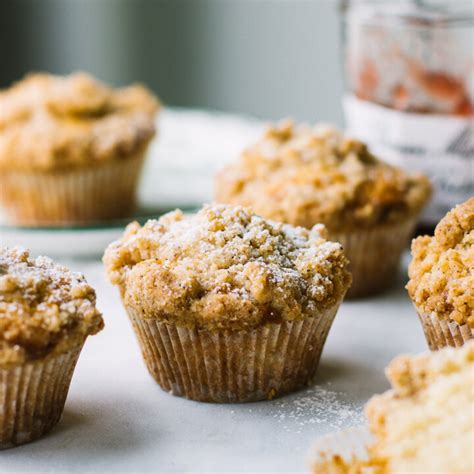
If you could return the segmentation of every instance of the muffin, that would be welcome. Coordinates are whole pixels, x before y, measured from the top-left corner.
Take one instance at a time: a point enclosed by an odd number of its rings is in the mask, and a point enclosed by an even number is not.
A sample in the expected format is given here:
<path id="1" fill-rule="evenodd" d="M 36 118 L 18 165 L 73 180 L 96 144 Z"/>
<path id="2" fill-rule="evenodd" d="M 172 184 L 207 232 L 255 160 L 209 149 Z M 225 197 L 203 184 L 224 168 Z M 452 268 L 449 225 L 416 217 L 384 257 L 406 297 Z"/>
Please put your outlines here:
<path id="1" fill-rule="evenodd" d="M 319 225 L 309 230 L 266 220 L 241 207 L 207 205 L 196 214 L 187 216 L 177 211 L 147 222 L 143 227 L 136 223 L 129 225 L 122 239 L 110 245 L 104 254 L 104 262 L 111 282 L 119 287 L 122 300 L 137 335 L 148 370 L 162 388 L 172 394 L 196 400 L 214 402 L 242 402 L 269 399 L 303 386 L 312 380 L 329 330 L 338 308 L 350 283 L 350 276 L 341 245 L 326 240 L 324 227 Z"/>
<path id="2" fill-rule="evenodd" d="M 418 314 L 430 349 L 435 350 L 447 346 L 460 346 L 474 337 L 474 197 L 455 207 L 438 223 L 433 237 L 421 236 L 412 242 L 412 252 L 413 258 L 409 266 L 409 280 L 407 288 Z"/>
<path id="3" fill-rule="evenodd" d="M 335 453 L 318 453 L 313 474 L 360 474 L 365 473 L 380 474 L 432 473 L 449 474 L 474 472 L 473 444 L 474 440 L 474 341 L 458 349 L 448 348 L 438 352 L 413 357 L 403 356 L 396 359 L 389 365 L 387 373 L 392 385 L 392 390 L 374 397 L 369 403 L 366 410 L 371 430 L 376 440 L 368 446 L 366 459 L 346 459 Z"/>
<path id="4" fill-rule="evenodd" d="M 39 226 L 81 224 L 130 216 L 136 205 L 136 190 L 147 147 L 155 132 L 154 119 L 158 106 L 157 99 L 141 85 L 134 85 L 121 89 L 112 89 L 81 72 L 64 77 L 41 74 L 31 74 L 18 83 L 0 93 L 0 206 L 8 221 L 16 225 Z"/>
<path id="5" fill-rule="evenodd" d="M 56 265 L 46 257 L 31 259 L 27 250 L 0 248 L 0 449 L 30 442 L 50 430 L 60 419 L 75 366 L 86 338 L 102 329 L 103 323 L 101 316 L 95 306 L 95 294 L 82 275 L 73 273 L 63 267 Z"/>
<path id="6" fill-rule="evenodd" d="M 420 212 L 430 196 L 431 188 L 427 178 L 417 174 L 409 175 L 402 170 L 387 164 L 373 156 L 363 143 L 344 136 L 334 128 L 319 126 L 297 126 L 290 122 L 286 122 L 269 129 L 258 143 L 245 150 L 238 161 L 220 171 L 216 179 L 216 198 L 219 202 L 249 206 L 257 213 L 267 218 L 309 228 L 318 223 L 322 223 L 327 227 L 330 239 L 341 242 L 350 261 L 353 280 L 348 296 L 355 297 L 378 292 L 390 286 L 396 275 L 401 254 L 406 246 Z"/>

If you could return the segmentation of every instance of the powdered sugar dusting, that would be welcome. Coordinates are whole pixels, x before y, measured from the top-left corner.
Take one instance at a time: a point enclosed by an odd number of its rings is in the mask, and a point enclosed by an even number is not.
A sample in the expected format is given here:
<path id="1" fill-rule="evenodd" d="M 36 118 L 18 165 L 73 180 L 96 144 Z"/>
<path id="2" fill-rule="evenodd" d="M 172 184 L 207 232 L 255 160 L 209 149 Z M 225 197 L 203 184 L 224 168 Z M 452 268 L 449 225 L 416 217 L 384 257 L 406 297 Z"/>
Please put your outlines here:
<path id="1" fill-rule="evenodd" d="M 325 240 L 326 233 L 323 226 L 317 225 L 310 231 L 266 220 L 239 206 L 207 205 L 195 215 L 186 217 L 179 211 L 167 214 L 157 221 L 151 220 L 142 228 L 132 225 L 122 240 L 110 246 L 106 254 L 109 260 L 114 249 L 124 249 L 139 250 L 139 258 L 128 258 L 125 263 L 132 266 L 140 261 L 160 257 L 164 264 L 170 263 L 196 269 L 198 263 L 205 259 L 205 265 L 199 269 L 209 273 L 216 262 L 219 270 L 228 269 L 246 264 L 250 262 L 259 262 L 266 265 L 274 280 L 282 282 L 289 276 L 293 277 L 310 275 L 315 278 L 312 282 L 314 286 L 324 286 L 322 276 L 333 276 L 332 267 L 341 267 L 344 263 L 340 244 Z M 120 254 L 113 263 L 121 263 L 124 257 Z M 314 292 L 321 292 L 322 288 L 316 288 Z"/>
<path id="2" fill-rule="evenodd" d="M 316 386 L 307 391 L 290 398 L 286 398 L 274 401 L 274 416 L 285 432 L 302 433 L 306 427 L 313 425 L 324 425 L 335 429 L 344 426 L 356 426 L 361 424 L 364 419 L 362 409 L 357 404 L 345 400 L 347 397 L 344 393 L 330 390 L 324 387 Z"/>
<path id="3" fill-rule="evenodd" d="M 64 299 L 69 294 L 72 287 L 86 286 L 83 274 L 70 272 L 67 268 L 56 264 L 48 257 L 40 256 L 35 259 L 31 259 L 28 251 L 20 247 L 8 248 L 4 247 L 0 249 L 0 275 L 9 275 L 0 281 L 0 290 L 7 292 L 7 282 L 12 291 L 20 287 L 25 290 L 22 299 L 29 299 L 36 298 L 39 291 L 43 297 L 54 292 L 59 293 L 54 295 L 54 303 L 58 302 L 60 298 Z M 59 292 L 66 293 L 60 295 Z"/>
<path id="4" fill-rule="evenodd" d="M 0 248 L 0 363 L 17 363 L 31 357 L 40 357 L 53 350 L 63 341 L 67 344 L 82 341 L 87 335 L 97 333 L 103 326 L 101 315 L 95 306 L 95 291 L 87 283 L 82 274 L 70 272 L 67 268 L 57 265 L 47 257 L 30 258 L 29 251 L 19 248 Z"/>
<path id="5" fill-rule="evenodd" d="M 179 315 L 204 322 L 229 320 L 236 321 L 236 330 L 247 324 L 253 326 L 263 322 L 299 319 L 306 314 L 313 316 L 320 309 L 338 304 L 349 283 L 350 277 L 342 247 L 339 243 L 326 240 L 324 227 L 316 226 L 310 230 L 267 220 L 242 207 L 211 204 L 203 207 L 198 213 L 186 216 L 180 211 L 169 213 L 157 220 L 150 220 L 142 227 L 135 223 L 128 227 L 124 237 L 107 248 L 104 259 L 111 282 L 125 287 L 125 295 L 134 305 L 137 301 L 141 311 L 151 315 L 166 314 L 175 320 Z"/>

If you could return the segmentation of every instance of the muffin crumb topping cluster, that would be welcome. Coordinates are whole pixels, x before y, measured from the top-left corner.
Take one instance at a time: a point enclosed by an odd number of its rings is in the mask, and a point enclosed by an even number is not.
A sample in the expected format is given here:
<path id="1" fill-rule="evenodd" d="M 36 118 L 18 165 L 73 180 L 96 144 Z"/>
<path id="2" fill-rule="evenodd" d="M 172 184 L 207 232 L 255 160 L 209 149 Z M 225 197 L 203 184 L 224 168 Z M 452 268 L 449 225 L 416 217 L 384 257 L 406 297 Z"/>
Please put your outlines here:
<path id="1" fill-rule="evenodd" d="M 471 452 L 474 433 L 474 419 L 459 408 L 467 409 L 472 406 L 472 388 L 474 384 L 474 342 L 467 342 L 463 348 L 456 350 L 451 348 L 414 357 L 399 356 L 387 367 L 387 374 L 392 384 L 393 390 L 372 398 L 367 407 L 367 415 L 373 432 L 378 439 L 373 452 L 381 458 L 385 459 L 390 472 L 434 472 L 438 469 L 442 472 L 468 472 L 471 461 L 467 453 Z M 436 451 L 426 451 L 423 447 L 436 445 Z M 460 453 L 465 453 L 468 458 L 464 459 Z M 457 445 L 457 450 L 453 450 L 453 445 Z"/>
<path id="2" fill-rule="evenodd" d="M 389 365 L 386 370 L 387 375 L 392 385 L 394 391 L 392 394 L 395 398 L 412 397 L 429 387 L 434 382 L 441 377 L 449 376 L 463 371 L 465 368 L 474 367 L 474 342 L 468 342 L 460 351 L 453 348 L 448 348 L 441 352 L 437 351 L 424 353 L 413 357 L 413 356 L 402 355 L 395 358 Z"/>
<path id="3" fill-rule="evenodd" d="M 16 248 L 11 249 L 3 248 L 0 252 L 0 367 L 13 363 L 19 363 L 47 355 L 52 352 L 61 352 L 81 343 L 89 335 L 97 333 L 104 326 L 101 315 L 95 306 L 95 292 L 86 282 L 81 274 L 73 273 L 61 266 L 55 264 L 47 257 L 30 258 L 28 251 Z"/>
<path id="4" fill-rule="evenodd" d="M 440 221 L 436 228 L 434 237 L 425 236 L 419 237 L 413 241 L 412 248 L 413 259 L 409 268 L 410 281 L 407 286 L 410 295 L 416 306 L 426 314 L 435 314 L 439 317 L 452 320 L 459 324 L 467 324 L 474 329 L 474 197 L 468 201 L 455 207 Z"/>
<path id="5" fill-rule="evenodd" d="M 395 222 L 417 213 L 427 201 L 431 191 L 428 179 L 421 175 L 411 175 L 376 158 L 362 142 L 345 136 L 335 129 L 327 126 L 297 126 L 290 122 L 284 122 L 269 129 L 260 141 L 245 151 L 238 162 L 222 170 L 216 180 L 216 193 L 218 201 L 249 206 L 256 212 L 266 217 L 292 224 L 309 228 L 316 222 L 324 222 L 331 231 L 355 225 L 370 226 L 388 222 Z"/>
<path id="6" fill-rule="evenodd" d="M 159 106 L 158 102 L 146 88 L 140 85 L 134 85 L 120 89 L 113 89 L 83 73 L 78 73 L 65 77 L 61 77 L 38 73 L 31 74 L 11 88 L 0 92 L 0 167 L 43 170 L 71 168 L 87 163 L 101 163 L 109 159 L 129 156 L 142 148 L 154 134 L 154 116 Z"/>
<path id="7" fill-rule="evenodd" d="M 319 308 L 330 306 L 341 300 L 350 282 L 350 277 L 341 245 L 326 240 L 324 226 L 319 225 L 309 230 L 265 220 L 244 208 L 219 205 L 207 205 L 195 215 L 185 216 L 179 211 L 170 213 L 141 227 L 136 223 L 129 226 L 123 238 L 107 248 L 104 259 L 111 281 L 120 286 L 125 303 L 140 309 L 144 317 L 164 319 L 200 327 L 238 329 L 271 322 L 299 319 Z"/>
<path id="8" fill-rule="evenodd" d="M 374 396 L 369 402 L 366 409 L 371 431 L 375 437 L 375 442 L 368 447 L 367 458 L 344 459 L 338 455 L 333 456 L 323 453 L 319 453 L 321 460 L 314 468 L 314 474 L 361 474 L 369 472 L 375 474 L 414 472 L 471 472 L 472 460 L 472 444 L 474 433 L 474 422 L 472 414 L 469 410 L 472 406 L 472 388 L 474 384 L 474 342 L 470 341 L 458 349 L 449 348 L 416 356 L 399 356 L 391 362 L 387 369 L 387 374 L 393 388 L 381 395 Z"/>

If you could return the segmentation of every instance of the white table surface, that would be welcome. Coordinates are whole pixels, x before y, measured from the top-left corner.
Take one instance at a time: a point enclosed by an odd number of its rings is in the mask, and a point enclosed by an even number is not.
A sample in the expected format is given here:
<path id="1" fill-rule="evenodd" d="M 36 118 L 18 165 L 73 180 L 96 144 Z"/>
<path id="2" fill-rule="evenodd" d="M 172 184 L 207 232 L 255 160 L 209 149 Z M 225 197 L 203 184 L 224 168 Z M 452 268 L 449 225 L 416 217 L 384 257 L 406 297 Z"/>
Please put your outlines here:
<path id="1" fill-rule="evenodd" d="M 370 299 L 343 303 L 332 328 L 322 357 L 315 385 L 303 391 L 275 400 L 249 404 L 223 405 L 200 403 L 178 398 L 163 392 L 146 371 L 130 324 L 121 305 L 117 291 L 106 281 L 102 265 L 97 261 L 66 261 L 70 267 L 83 272 L 97 291 L 99 307 L 104 315 L 106 326 L 102 332 L 87 341 L 75 372 L 63 416 L 60 422 L 47 436 L 31 444 L 0 452 L 0 473 L 21 472 L 79 473 L 192 472 L 308 472 L 308 455 L 313 441 L 320 435 L 363 423 L 362 407 L 371 395 L 389 387 L 382 370 L 393 357 L 402 352 L 418 352 L 426 350 L 422 330 L 403 286 L 405 278 L 402 274 L 398 285 L 389 293 Z"/>

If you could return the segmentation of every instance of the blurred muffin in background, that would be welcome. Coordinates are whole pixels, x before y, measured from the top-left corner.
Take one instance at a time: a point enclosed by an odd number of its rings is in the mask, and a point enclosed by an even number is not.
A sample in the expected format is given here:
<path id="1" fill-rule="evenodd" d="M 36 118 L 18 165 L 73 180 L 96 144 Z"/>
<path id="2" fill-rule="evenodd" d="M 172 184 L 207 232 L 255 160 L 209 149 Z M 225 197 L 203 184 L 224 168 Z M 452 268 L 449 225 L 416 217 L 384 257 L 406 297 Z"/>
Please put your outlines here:
<path id="1" fill-rule="evenodd" d="M 455 207 L 436 226 L 434 237 L 420 236 L 412 242 L 412 252 L 413 258 L 409 268 L 410 279 L 407 285 L 408 292 L 416 308 L 430 348 L 434 350 L 447 346 L 460 346 L 474 337 L 474 197 Z"/>
<path id="2" fill-rule="evenodd" d="M 110 280 L 119 287 L 122 299 L 139 341 L 146 364 L 151 374 L 163 389 L 177 395 L 196 400 L 225 403 L 253 401 L 275 397 L 302 387 L 312 381 L 331 325 L 351 279 L 341 244 L 326 240 L 324 226 L 316 226 L 311 230 L 269 221 L 239 206 L 207 205 L 195 215 L 186 216 L 177 210 L 141 227 L 136 223 L 129 225 L 122 239 L 111 244 L 105 252 L 104 261 Z"/>
<path id="3" fill-rule="evenodd" d="M 430 473 L 449 474 L 474 472 L 473 442 L 474 438 L 474 341 L 458 349 L 448 348 L 437 352 L 411 356 L 400 356 L 391 362 L 386 370 L 393 389 L 371 398 L 366 408 L 370 429 L 375 439 L 367 446 L 367 452 L 358 456 L 346 457 L 337 452 L 343 447 L 341 432 L 339 438 L 333 438 L 332 448 L 321 450 L 318 445 L 328 445 L 319 441 L 314 448 L 316 457 L 313 467 L 313 474 L 387 474 Z M 353 452 L 358 446 L 357 439 L 344 443 L 345 453 Z"/>
<path id="4" fill-rule="evenodd" d="M 147 147 L 155 133 L 154 119 L 159 107 L 158 99 L 142 85 L 134 85 L 120 89 L 113 89 L 83 73 L 77 73 L 65 77 L 42 74 L 31 74 L 18 83 L 0 93 L 0 205 L 9 222 L 19 225 L 38 226 L 82 224 L 129 216 L 135 208 L 137 186 Z"/>
<path id="5" fill-rule="evenodd" d="M 103 320 L 95 305 L 96 295 L 81 274 L 70 272 L 67 268 L 54 264 L 49 258 L 43 257 L 32 259 L 26 250 L 18 249 L 0 248 L 0 449 L 30 442 L 50 430 L 60 419 L 66 399 L 71 379 L 82 348 L 88 336 L 95 334 L 103 328 Z"/>
<path id="6" fill-rule="evenodd" d="M 363 143 L 345 136 L 333 128 L 325 126 L 297 126 L 290 122 L 285 122 L 268 129 L 260 141 L 243 152 L 238 162 L 221 170 L 216 177 L 216 200 L 220 202 L 248 206 L 261 216 L 294 225 L 310 228 L 317 223 L 323 223 L 328 229 L 330 239 L 341 242 L 350 261 L 353 280 L 348 296 L 355 297 L 377 292 L 390 286 L 396 275 L 401 255 L 408 242 L 420 212 L 430 197 L 431 187 L 427 177 L 420 175 L 411 175 L 376 158 Z"/>

